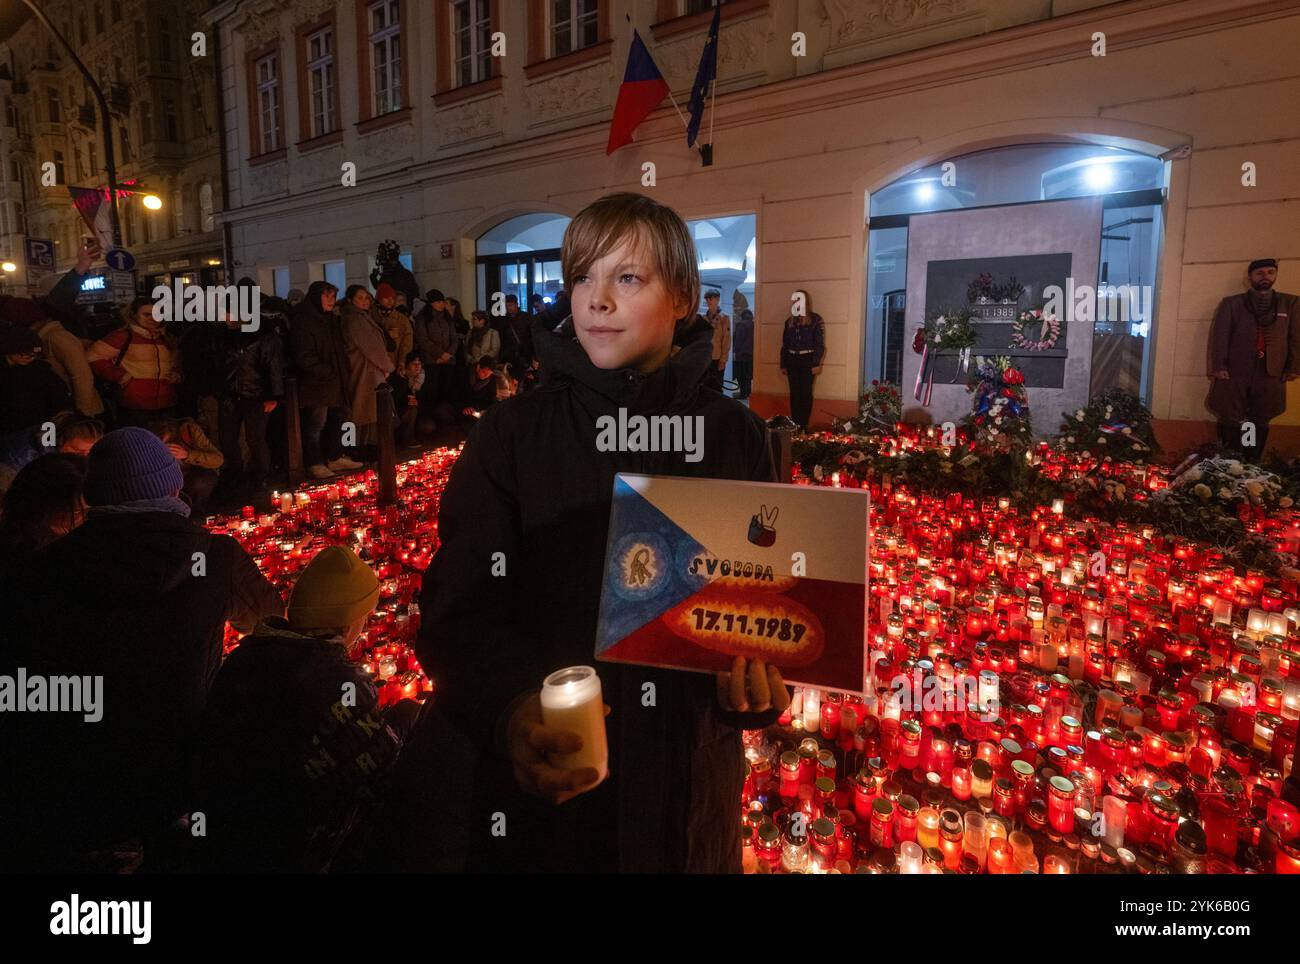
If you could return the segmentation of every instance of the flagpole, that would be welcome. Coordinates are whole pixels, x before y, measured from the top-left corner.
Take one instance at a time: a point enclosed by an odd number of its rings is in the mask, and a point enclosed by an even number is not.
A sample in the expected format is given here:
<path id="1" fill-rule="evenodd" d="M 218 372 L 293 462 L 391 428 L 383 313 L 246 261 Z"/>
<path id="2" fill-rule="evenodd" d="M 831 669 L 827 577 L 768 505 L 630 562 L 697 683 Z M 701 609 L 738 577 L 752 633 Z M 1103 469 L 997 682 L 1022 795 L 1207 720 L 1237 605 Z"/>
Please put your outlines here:
<path id="1" fill-rule="evenodd" d="M 684 126 L 685 129 L 689 130 L 689 124 L 675 99 L 670 89 L 668 93 L 671 102 Z"/>
<path id="2" fill-rule="evenodd" d="M 711 83 L 710 114 L 710 120 L 709 143 L 712 147 L 713 139 L 714 119 L 716 107 L 716 76 Z"/>

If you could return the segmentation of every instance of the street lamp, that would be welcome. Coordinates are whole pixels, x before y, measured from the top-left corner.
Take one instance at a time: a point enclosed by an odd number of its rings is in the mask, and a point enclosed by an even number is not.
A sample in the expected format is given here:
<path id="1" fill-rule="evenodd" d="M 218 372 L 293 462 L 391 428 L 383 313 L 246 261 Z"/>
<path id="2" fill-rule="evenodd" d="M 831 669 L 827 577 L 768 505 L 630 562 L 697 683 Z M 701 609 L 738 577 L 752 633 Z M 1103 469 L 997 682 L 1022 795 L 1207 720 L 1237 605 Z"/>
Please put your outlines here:
<path id="1" fill-rule="evenodd" d="M 11 261 L 4 261 L 0 266 L 0 268 L 6 273 L 12 273 L 16 271 L 17 267 L 15 263 Z"/>
<path id="2" fill-rule="evenodd" d="M 159 210 L 162 206 L 162 202 L 160 198 L 153 194 L 147 194 L 142 197 L 142 202 L 145 207 L 150 210 Z"/>

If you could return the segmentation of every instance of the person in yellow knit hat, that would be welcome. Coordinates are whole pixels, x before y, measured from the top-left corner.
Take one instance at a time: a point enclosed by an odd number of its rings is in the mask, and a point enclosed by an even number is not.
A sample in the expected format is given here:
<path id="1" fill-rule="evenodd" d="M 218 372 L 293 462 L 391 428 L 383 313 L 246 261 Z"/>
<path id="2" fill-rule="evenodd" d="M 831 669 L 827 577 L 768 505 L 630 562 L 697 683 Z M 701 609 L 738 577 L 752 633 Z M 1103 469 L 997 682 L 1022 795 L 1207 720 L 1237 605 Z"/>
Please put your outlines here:
<path id="1" fill-rule="evenodd" d="M 195 835 L 194 865 L 205 871 L 274 872 L 322 872 L 337 864 L 346 844 L 349 854 L 360 851 L 362 834 L 356 832 L 382 800 L 388 773 L 418 715 L 419 704 L 402 700 L 381 713 L 373 680 L 350 656 L 379 597 L 380 583 L 369 567 L 348 548 L 331 545 L 311 560 L 292 588 L 286 616 L 264 619 L 226 660 L 212 689 L 192 759 L 193 799 L 191 812 L 204 814 L 203 835 Z"/>

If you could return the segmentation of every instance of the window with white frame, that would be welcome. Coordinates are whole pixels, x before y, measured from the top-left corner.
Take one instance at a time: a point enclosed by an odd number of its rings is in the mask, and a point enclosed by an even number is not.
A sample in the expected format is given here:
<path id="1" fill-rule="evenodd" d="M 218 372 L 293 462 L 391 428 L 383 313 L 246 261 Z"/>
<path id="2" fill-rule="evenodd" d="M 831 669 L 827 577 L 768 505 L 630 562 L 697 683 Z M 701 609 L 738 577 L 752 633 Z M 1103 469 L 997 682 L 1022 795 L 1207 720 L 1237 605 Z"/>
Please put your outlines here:
<path id="1" fill-rule="evenodd" d="M 452 0 L 455 86 L 463 86 L 486 80 L 491 76 L 491 38 L 490 0 Z"/>
<path id="2" fill-rule="evenodd" d="M 173 236 L 179 236 L 185 232 L 186 225 L 183 201 L 184 197 L 183 190 L 179 188 L 172 191 L 171 201 L 173 212 Z"/>
<path id="3" fill-rule="evenodd" d="M 268 153 L 277 150 L 280 145 L 279 116 L 279 78 L 278 55 L 272 52 L 256 61 L 255 71 L 261 153 Z"/>
<path id="4" fill-rule="evenodd" d="M 552 0 L 551 9 L 552 13 L 551 34 L 553 56 L 558 56 L 596 44 L 598 37 L 598 0 Z"/>
<path id="5" fill-rule="evenodd" d="M 401 86 L 400 0 L 380 0 L 368 7 L 370 34 L 369 39 L 372 83 L 373 115 L 377 116 L 402 109 L 403 94 Z"/>
<path id="6" fill-rule="evenodd" d="M 307 51 L 307 67 L 310 104 L 310 133 L 313 138 L 332 132 L 335 128 L 333 100 L 334 84 L 334 58 L 333 53 L 334 41 L 332 28 L 326 27 L 308 36 L 306 43 Z"/>

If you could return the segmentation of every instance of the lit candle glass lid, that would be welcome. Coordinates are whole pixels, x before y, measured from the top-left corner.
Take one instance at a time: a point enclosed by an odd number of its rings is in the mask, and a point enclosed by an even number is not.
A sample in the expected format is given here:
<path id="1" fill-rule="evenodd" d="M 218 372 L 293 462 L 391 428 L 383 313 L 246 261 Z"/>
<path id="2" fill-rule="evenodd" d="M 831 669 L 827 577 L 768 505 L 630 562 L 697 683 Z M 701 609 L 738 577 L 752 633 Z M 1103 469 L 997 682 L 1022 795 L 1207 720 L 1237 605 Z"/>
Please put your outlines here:
<path id="1" fill-rule="evenodd" d="M 557 708 L 576 705 L 598 697 L 601 691 L 599 678 L 594 668 L 587 666 L 577 666 L 558 670 L 544 679 L 541 695 L 542 706 Z"/>

